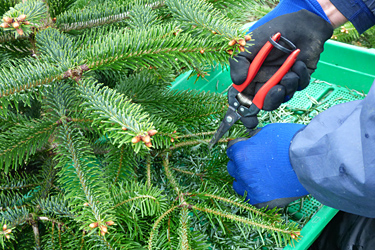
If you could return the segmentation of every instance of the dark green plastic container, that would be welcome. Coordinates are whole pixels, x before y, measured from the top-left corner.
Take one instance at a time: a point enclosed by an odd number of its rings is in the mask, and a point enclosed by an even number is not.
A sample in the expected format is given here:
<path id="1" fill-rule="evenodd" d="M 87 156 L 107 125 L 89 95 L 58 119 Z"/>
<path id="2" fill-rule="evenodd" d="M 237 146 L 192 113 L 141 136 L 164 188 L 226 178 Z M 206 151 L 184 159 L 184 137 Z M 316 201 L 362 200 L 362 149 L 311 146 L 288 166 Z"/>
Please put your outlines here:
<path id="1" fill-rule="evenodd" d="M 292 100 L 287 103 L 294 108 L 307 108 L 312 105 L 311 99 L 309 96 L 318 101 L 324 100 L 328 106 L 332 106 L 336 104 L 363 98 L 361 95 L 353 95 L 352 89 L 364 93 L 368 92 L 375 78 L 375 49 L 370 49 L 362 48 L 333 41 L 328 41 L 325 45 L 325 50 L 321 55 L 317 70 L 312 76 L 312 80 L 309 86 L 304 90 L 297 93 Z M 334 217 L 338 210 L 323 205 L 314 199 L 303 202 L 303 208 L 298 212 L 306 216 L 312 216 L 311 220 L 304 226 L 301 232 L 302 238 L 299 242 L 295 242 L 294 246 L 288 246 L 283 249 L 288 250 L 294 249 L 299 250 L 307 249 L 313 243 L 330 220 Z M 197 89 L 201 90 L 221 93 L 225 94 L 227 89 L 232 83 L 230 78 L 229 69 L 223 69 L 219 66 L 212 69 L 208 76 L 195 82 L 196 77 L 188 78 L 191 72 L 186 73 L 178 77 L 172 85 L 172 88 L 181 90 L 190 89 Z M 301 208 L 292 205 L 290 209 L 296 211 Z"/>

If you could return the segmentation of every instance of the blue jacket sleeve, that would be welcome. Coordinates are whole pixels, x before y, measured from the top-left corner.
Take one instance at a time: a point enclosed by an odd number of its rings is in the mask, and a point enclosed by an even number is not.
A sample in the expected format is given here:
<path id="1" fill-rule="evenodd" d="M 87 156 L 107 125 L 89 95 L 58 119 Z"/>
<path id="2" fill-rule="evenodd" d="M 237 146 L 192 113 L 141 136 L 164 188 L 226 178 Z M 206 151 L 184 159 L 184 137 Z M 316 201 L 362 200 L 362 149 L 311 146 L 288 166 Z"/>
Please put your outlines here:
<path id="1" fill-rule="evenodd" d="M 365 99 L 336 105 L 315 117 L 310 124 L 296 134 L 292 141 L 289 152 L 291 163 L 302 185 L 311 195 L 323 204 L 343 211 L 367 217 L 375 218 L 375 95 L 375 83 Z"/>
<path id="2" fill-rule="evenodd" d="M 329 0 L 349 21 L 354 25 L 356 29 L 360 34 L 362 33 L 374 25 L 375 25 L 375 0 Z"/>

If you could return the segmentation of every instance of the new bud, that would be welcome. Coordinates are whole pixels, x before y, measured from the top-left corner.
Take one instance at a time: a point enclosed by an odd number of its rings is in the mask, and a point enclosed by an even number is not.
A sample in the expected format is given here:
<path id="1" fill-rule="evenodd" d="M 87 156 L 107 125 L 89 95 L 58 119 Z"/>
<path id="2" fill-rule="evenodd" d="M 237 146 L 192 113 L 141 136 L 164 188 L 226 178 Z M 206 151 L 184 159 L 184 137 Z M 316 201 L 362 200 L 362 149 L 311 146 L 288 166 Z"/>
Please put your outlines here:
<path id="1" fill-rule="evenodd" d="M 93 222 L 95 223 L 92 223 L 88 226 L 93 229 L 97 227 L 98 227 L 98 222 Z"/>
<path id="2" fill-rule="evenodd" d="M 140 136 L 137 136 L 132 138 L 132 143 L 134 144 L 138 143 L 141 139 Z"/>
<path id="3" fill-rule="evenodd" d="M 148 135 L 144 135 L 146 136 L 142 136 L 141 138 L 143 142 L 148 143 L 151 141 L 150 136 Z"/>
<path id="4" fill-rule="evenodd" d="M 237 42 L 237 41 L 233 39 L 234 40 L 232 40 L 227 44 L 230 46 L 234 46 Z"/>
<path id="5" fill-rule="evenodd" d="M 243 39 L 239 39 L 238 42 L 241 46 L 245 46 L 246 45 L 246 41 Z"/>
<path id="6" fill-rule="evenodd" d="M 148 132 L 149 137 L 150 136 L 153 136 L 159 131 L 155 130 L 151 130 L 149 131 Z"/>
<path id="7" fill-rule="evenodd" d="M 110 226 L 114 225 L 114 221 L 109 221 L 105 222 L 108 226 Z"/>
<path id="8" fill-rule="evenodd" d="M 23 21 L 26 19 L 26 15 L 23 14 L 21 15 L 17 18 L 17 20 L 22 22 Z"/>
<path id="9" fill-rule="evenodd" d="M 2 23 L 0 26 L 2 28 L 9 28 L 10 27 L 8 23 Z"/>
<path id="10" fill-rule="evenodd" d="M 9 17 L 5 17 L 4 16 L 3 21 L 9 24 L 11 24 L 13 21 L 13 19 Z"/>
<path id="11" fill-rule="evenodd" d="M 12 23 L 13 28 L 18 29 L 20 26 L 21 25 L 17 22 L 13 22 L 15 23 Z"/>

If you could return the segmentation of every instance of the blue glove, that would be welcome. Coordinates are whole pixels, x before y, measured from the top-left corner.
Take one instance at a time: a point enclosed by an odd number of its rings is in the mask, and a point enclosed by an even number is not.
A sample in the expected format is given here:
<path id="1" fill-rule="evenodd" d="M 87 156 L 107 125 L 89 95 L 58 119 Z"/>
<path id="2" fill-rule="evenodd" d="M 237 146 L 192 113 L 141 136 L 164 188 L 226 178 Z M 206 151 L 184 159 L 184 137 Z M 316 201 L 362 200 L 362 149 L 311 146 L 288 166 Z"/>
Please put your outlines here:
<path id="1" fill-rule="evenodd" d="M 295 200 L 308 194 L 304 187 L 300 183 L 289 161 L 289 147 L 293 136 L 305 125 L 282 123 L 277 123 L 268 125 L 261 129 L 255 130 L 256 134 L 249 139 L 240 138 L 230 142 L 228 146 L 227 153 L 230 160 L 227 165 L 227 169 L 230 175 L 235 178 L 233 185 L 234 190 L 239 194 L 243 196 L 246 192 L 249 203 L 258 207 L 266 207 L 270 208 L 277 207 L 283 207 Z"/>
<path id="2" fill-rule="evenodd" d="M 279 16 L 291 13 L 296 12 L 303 9 L 313 13 L 319 16 L 328 22 L 329 22 L 329 20 L 319 3 L 315 0 L 281 0 L 280 2 L 273 10 L 263 17 L 258 21 L 249 29 L 248 33 L 249 33 L 264 24 Z"/>

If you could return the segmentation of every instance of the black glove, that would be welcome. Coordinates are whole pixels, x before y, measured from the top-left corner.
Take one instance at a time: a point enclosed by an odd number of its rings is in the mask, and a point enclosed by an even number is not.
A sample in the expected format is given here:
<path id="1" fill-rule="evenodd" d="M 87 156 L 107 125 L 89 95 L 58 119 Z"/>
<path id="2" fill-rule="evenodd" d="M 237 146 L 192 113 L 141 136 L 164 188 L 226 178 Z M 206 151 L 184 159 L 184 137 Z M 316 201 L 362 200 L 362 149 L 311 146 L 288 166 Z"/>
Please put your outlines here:
<path id="1" fill-rule="evenodd" d="M 265 23 L 254 30 L 251 35 L 253 42 L 249 43 L 245 48 L 250 52 L 242 52 L 230 60 L 230 72 L 233 83 L 239 85 L 243 83 L 247 77 L 248 69 L 253 59 L 269 38 L 278 32 L 284 37 L 293 43 L 301 51 L 295 63 L 291 69 L 283 78 L 280 83 L 272 88 L 267 95 L 264 101 L 263 110 L 273 110 L 279 107 L 281 103 L 285 102 L 293 97 L 295 91 L 304 89 L 309 84 L 310 76 L 315 70 L 325 42 L 332 36 L 333 30 L 333 26 L 321 17 L 304 9 L 295 12 L 278 16 Z M 256 93 L 263 85 L 279 68 L 290 54 L 288 54 L 274 47 L 266 59 L 255 78 L 243 92 L 251 100 Z M 252 117 L 242 117 L 241 120 L 247 128 L 254 128 L 258 123 L 256 116 Z M 280 44 L 286 48 L 289 44 L 284 44 L 280 39 Z"/>

